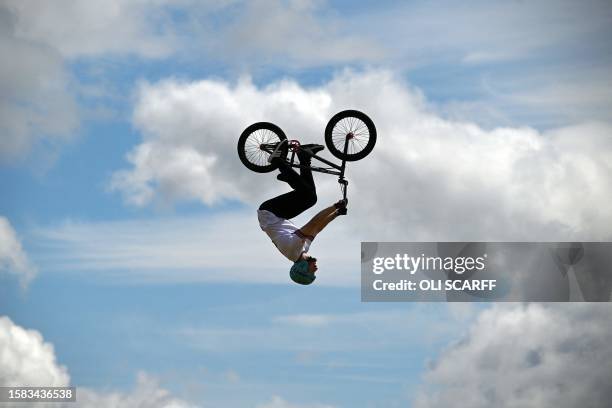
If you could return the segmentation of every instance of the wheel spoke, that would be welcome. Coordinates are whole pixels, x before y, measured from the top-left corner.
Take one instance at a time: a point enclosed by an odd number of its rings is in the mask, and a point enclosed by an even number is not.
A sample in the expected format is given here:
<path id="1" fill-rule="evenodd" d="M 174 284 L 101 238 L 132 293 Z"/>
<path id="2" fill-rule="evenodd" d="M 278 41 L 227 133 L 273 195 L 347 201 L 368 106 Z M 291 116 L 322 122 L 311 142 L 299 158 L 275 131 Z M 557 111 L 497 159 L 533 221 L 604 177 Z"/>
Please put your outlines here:
<path id="1" fill-rule="evenodd" d="M 249 161 L 250 161 L 255 164 L 259 164 L 259 152 L 255 152 L 249 155 Z"/>
<path id="2" fill-rule="evenodd" d="M 340 120 L 332 129 L 332 142 L 338 151 L 343 152 L 346 138 L 349 133 L 354 134 L 347 146 L 347 154 L 353 155 L 365 149 L 365 148 L 369 139 L 369 130 L 364 122 L 357 118 L 353 117 L 348 117 Z"/>
<path id="3" fill-rule="evenodd" d="M 260 151 L 258 155 L 258 160 L 260 164 L 263 163 L 265 163 L 266 159 L 263 153 L 263 152 Z"/>
<path id="4" fill-rule="evenodd" d="M 269 155 L 265 153 L 262 151 L 260 154 L 259 159 L 260 157 L 260 162 L 264 164 L 267 163 L 267 159 Z"/>
<path id="5" fill-rule="evenodd" d="M 264 132 L 263 130 L 263 139 L 262 139 L 264 143 L 269 143 L 271 139 L 270 131 L 269 130 L 265 130 Z"/>
<path id="6" fill-rule="evenodd" d="M 332 127 L 332 141 L 337 150 L 343 152 L 347 135 L 352 133 L 353 137 L 349 141 L 347 148 L 347 154 L 355 154 L 365 149 L 370 136 L 368 127 L 362 120 L 356 117 L 350 116 L 341 119 Z"/>
<path id="7" fill-rule="evenodd" d="M 351 121 L 350 117 L 344 118 L 345 128 L 348 134 L 349 132 L 350 134 L 351 125 Z"/>
<path id="8" fill-rule="evenodd" d="M 257 164 L 255 160 L 252 159 L 258 154 L 256 153 L 247 153 L 246 156 L 249 162 Z"/>
<path id="9" fill-rule="evenodd" d="M 376 140 L 375 128 L 368 117 L 359 111 L 348 110 L 339 113 L 333 117 L 326 128 L 325 139 L 332 154 L 339 158 L 345 158 L 350 161 L 359 159 L 370 153 Z"/>
<path id="10" fill-rule="evenodd" d="M 267 158 L 269 153 L 261 149 L 261 146 L 265 144 L 272 144 L 276 142 L 280 139 L 276 133 L 268 129 L 256 129 L 246 139 L 244 147 L 245 158 L 251 163 L 257 166 L 263 167 L 267 165 Z"/>
<path id="11" fill-rule="evenodd" d="M 347 127 L 347 123 L 346 119 L 341 120 L 342 128 L 345 134 L 346 134 L 350 133 L 350 129 L 351 128 Z"/>
<path id="12" fill-rule="evenodd" d="M 362 150 L 364 147 L 364 145 L 357 139 L 355 138 L 351 140 L 354 144 L 360 146 Z"/>

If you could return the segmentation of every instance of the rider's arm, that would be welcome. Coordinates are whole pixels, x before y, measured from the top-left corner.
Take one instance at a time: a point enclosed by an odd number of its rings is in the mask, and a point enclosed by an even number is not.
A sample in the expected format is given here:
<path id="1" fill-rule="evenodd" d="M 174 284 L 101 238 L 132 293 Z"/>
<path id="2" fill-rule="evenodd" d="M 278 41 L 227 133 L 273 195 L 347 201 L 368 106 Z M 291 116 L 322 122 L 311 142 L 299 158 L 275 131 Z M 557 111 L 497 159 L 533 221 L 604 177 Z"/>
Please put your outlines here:
<path id="1" fill-rule="evenodd" d="M 322 210 L 318 213 L 306 224 L 299 230 L 305 234 L 310 235 L 314 237 L 320 232 L 334 219 L 339 215 L 336 207 L 337 206 L 333 205 Z"/>

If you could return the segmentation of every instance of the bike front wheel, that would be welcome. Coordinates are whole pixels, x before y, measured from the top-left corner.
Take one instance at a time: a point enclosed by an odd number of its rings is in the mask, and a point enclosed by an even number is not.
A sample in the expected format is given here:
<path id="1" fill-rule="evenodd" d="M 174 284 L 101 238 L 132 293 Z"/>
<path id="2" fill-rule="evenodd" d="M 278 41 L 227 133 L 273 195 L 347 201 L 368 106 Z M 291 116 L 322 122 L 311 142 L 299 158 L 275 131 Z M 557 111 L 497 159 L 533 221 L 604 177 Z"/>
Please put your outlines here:
<path id="1" fill-rule="evenodd" d="M 325 142 L 330 152 L 336 157 L 342 160 L 349 161 L 354 161 L 359 160 L 367 156 L 373 149 L 375 145 L 377 137 L 376 129 L 372 120 L 365 113 L 355 110 L 345 110 L 334 115 L 327 124 L 325 131 Z"/>
<path id="2" fill-rule="evenodd" d="M 242 133 L 239 139 L 237 148 L 239 158 L 244 165 L 251 170 L 260 173 L 266 173 L 275 170 L 278 166 L 268 162 L 268 158 L 277 145 L 283 140 L 288 139 L 283 131 L 277 126 L 269 122 L 258 122 L 247 127 Z M 288 153 L 287 142 L 281 149 L 281 159 L 285 160 Z"/>

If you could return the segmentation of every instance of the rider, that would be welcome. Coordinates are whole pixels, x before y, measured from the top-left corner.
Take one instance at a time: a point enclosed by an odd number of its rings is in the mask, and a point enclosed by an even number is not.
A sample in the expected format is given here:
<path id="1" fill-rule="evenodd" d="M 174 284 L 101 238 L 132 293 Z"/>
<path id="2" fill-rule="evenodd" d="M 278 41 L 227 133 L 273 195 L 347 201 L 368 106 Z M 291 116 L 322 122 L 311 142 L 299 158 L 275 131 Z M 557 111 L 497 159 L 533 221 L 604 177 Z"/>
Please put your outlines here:
<path id="1" fill-rule="evenodd" d="M 290 277 L 294 282 L 305 285 L 312 283 L 316 278 L 314 273 L 317 269 L 317 259 L 311 256 L 307 252 L 313 240 L 320 231 L 339 215 L 346 214 L 347 199 L 341 200 L 333 205 L 322 210 L 302 227 L 298 229 L 290 220 L 304 211 L 314 206 L 317 200 L 316 190 L 310 166 L 311 155 L 323 150 L 324 146 L 313 144 L 300 146 L 297 155 L 302 166 L 299 175 L 281 157 L 281 147 L 288 141 L 282 140 L 269 157 L 268 162 L 278 165 L 280 172 L 277 179 L 288 183 L 294 190 L 263 202 L 258 209 L 258 219 L 262 230 L 266 232 L 274 244 L 282 254 L 294 263 L 290 270 Z"/>

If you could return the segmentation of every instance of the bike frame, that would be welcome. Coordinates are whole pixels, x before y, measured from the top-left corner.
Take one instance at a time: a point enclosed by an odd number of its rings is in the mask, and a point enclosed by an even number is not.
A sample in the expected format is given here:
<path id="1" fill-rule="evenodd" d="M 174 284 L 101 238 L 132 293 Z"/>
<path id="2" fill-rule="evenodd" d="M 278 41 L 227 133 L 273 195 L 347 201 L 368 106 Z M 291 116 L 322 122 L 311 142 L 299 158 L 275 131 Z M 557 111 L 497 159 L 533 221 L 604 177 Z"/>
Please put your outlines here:
<path id="1" fill-rule="evenodd" d="M 295 168 L 305 168 L 309 167 L 311 171 L 334 175 L 339 177 L 338 181 L 341 185 L 341 190 L 343 194 L 343 199 L 346 199 L 348 182 L 344 177 L 346 165 L 346 161 L 342 160 L 341 164 L 339 165 L 317 155 L 305 150 L 303 152 L 313 158 L 329 166 L 335 170 L 323 167 L 311 166 L 305 166 L 295 162 L 296 153 L 299 148 L 290 147 L 291 151 L 291 155 L 290 159 L 285 159 L 289 166 Z M 347 153 L 349 137 L 345 138 L 344 153 L 345 155 Z M 290 146 L 297 144 L 299 147 L 299 142 L 292 140 L 289 142 Z"/>

